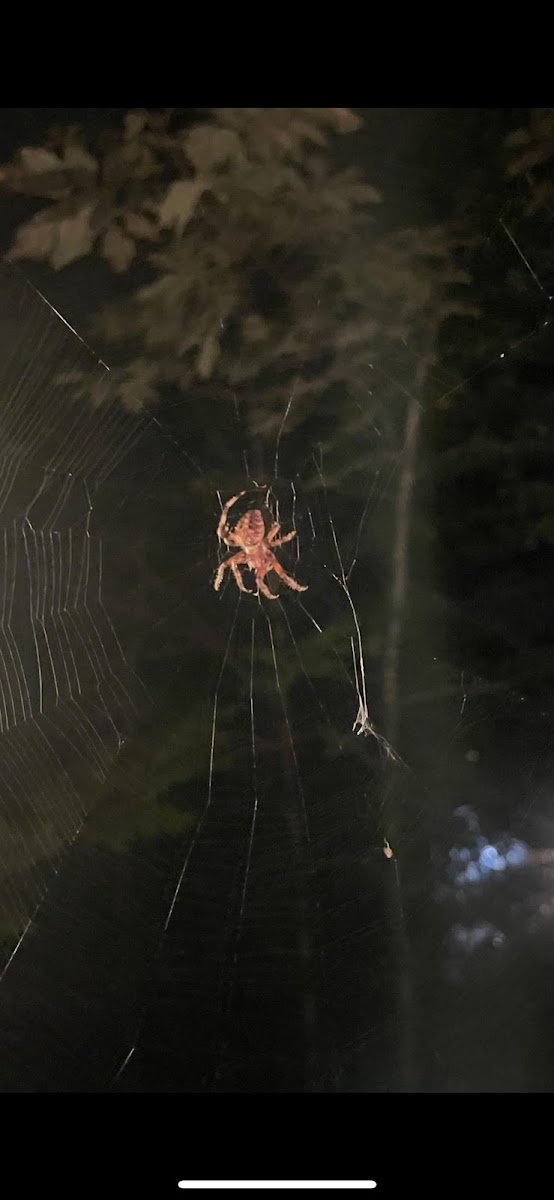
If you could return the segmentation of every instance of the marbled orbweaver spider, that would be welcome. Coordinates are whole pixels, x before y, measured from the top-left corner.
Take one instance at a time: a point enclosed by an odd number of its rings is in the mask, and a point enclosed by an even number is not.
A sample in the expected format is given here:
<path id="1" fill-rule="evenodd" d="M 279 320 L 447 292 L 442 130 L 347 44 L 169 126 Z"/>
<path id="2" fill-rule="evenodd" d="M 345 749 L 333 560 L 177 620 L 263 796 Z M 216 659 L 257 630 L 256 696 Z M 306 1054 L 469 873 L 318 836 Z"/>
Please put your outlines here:
<path id="1" fill-rule="evenodd" d="M 254 573 L 258 589 L 265 596 L 270 599 L 278 599 L 278 595 L 271 592 L 265 582 L 266 575 L 273 570 L 291 589 L 301 592 L 307 590 L 306 586 L 299 585 L 291 576 L 287 574 L 273 552 L 275 548 L 289 542 L 298 534 L 295 529 L 279 538 L 280 523 L 275 521 L 266 534 L 264 518 L 261 509 L 248 510 L 239 520 L 232 531 L 228 524 L 229 510 L 248 492 L 242 491 L 229 499 L 223 508 L 217 530 L 217 537 L 230 547 L 237 546 L 239 550 L 221 563 L 215 576 L 214 587 L 216 591 L 220 588 L 226 568 L 230 568 L 240 591 L 254 594 L 251 589 L 245 588 L 239 567 L 243 565 Z"/>

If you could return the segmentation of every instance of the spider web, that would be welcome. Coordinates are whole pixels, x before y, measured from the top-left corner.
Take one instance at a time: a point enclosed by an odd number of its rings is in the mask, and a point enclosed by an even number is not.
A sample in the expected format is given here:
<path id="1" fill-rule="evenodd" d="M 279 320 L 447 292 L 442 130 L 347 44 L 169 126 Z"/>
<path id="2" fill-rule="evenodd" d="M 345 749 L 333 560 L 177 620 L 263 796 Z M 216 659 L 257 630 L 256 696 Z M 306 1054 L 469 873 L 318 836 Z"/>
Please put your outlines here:
<path id="1" fill-rule="evenodd" d="M 398 1033 L 390 1008 L 391 987 L 408 913 L 422 898 L 406 894 L 398 868 L 393 799 L 408 850 L 426 813 L 421 791 L 431 778 L 425 763 L 404 762 L 389 732 L 382 697 L 382 661 L 364 599 L 382 591 L 391 554 L 390 521 L 403 460 L 404 410 L 421 355 L 407 344 L 393 361 L 367 361 L 368 407 L 356 432 L 361 467 L 347 471 L 335 460 L 328 411 L 316 411 L 311 434 L 295 417 L 295 392 L 283 398 L 282 416 L 252 437 L 251 410 L 241 397 L 213 392 L 208 406 L 187 409 L 188 438 L 183 442 L 182 400 L 165 403 L 155 420 L 137 421 L 113 405 L 99 411 L 78 410 L 53 381 L 89 352 L 52 313 L 29 294 L 6 305 L 6 323 L 23 311 L 20 357 L 2 394 L 14 396 L 23 373 L 28 401 L 10 408 L 5 437 L 9 494 L 3 504 L 7 584 L 2 629 L 5 647 L 2 770 L 9 784 L 16 891 L 5 888 L 10 939 L 18 941 L 30 923 L 40 934 L 7 974 L 9 1020 L 23 988 L 41 977 L 47 952 L 63 1005 L 65 1051 L 60 1053 L 60 1023 L 51 1019 L 41 1046 L 56 1046 L 60 1067 L 41 1086 L 98 1090 L 341 1090 L 370 1055 L 376 1086 L 386 1088 Z M 134 488 L 153 512 L 140 546 L 150 552 L 163 526 L 163 597 L 159 615 L 142 607 L 133 632 L 142 675 L 157 703 L 183 713 L 184 728 L 197 731 L 174 802 L 192 818 L 185 836 L 136 840 L 122 861 L 77 842 L 91 804 L 91 778 L 102 782 L 136 722 L 142 701 L 133 657 L 125 657 L 104 601 L 103 529 L 118 515 L 120 541 L 138 547 Z M 508 293 L 499 294 L 498 310 L 481 316 L 500 328 L 495 356 L 469 361 L 463 379 L 443 365 L 432 373 L 436 403 L 461 392 L 500 360 L 545 334 L 549 297 L 505 208 L 481 251 L 484 271 L 494 258 L 513 263 L 512 318 L 508 342 L 499 317 Z M 276 552 L 285 569 L 310 589 L 301 596 L 280 587 L 277 602 L 239 594 L 229 573 L 218 595 L 211 584 L 225 550 L 214 539 L 222 504 L 243 488 L 247 493 L 229 518 L 258 507 L 298 538 Z M 483 681 L 468 680 L 423 651 L 406 682 L 402 704 L 440 683 L 453 702 L 443 704 L 443 730 L 434 747 L 434 770 L 485 706 Z M 102 1055 L 91 1064 L 99 1013 L 82 1029 L 82 999 L 92 988 L 80 973 L 87 946 L 94 949 L 95 993 L 109 979 L 112 990 L 110 1029 L 103 1028 Z M 22 1065 L 36 1088 L 37 1072 L 17 1040 L 8 1057 L 7 1079 Z M 62 912 L 70 895 L 82 914 L 77 932 Z M 113 587 L 114 607 L 125 610 L 120 587 Z M 76 423 L 74 441 L 65 449 L 71 419 Z M 33 345 L 27 377 L 21 366 Z M 50 901 L 33 918 L 48 889 Z M 125 897 L 114 903 L 123 878 Z"/>
<path id="2" fill-rule="evenodd" d="M 102 784 L 145 704 L 144 690 L 124 652 L 103 597 L 104 545 L 97 519 L 110 475 L 141 437 L 141 424 L 111 403 L 96 412 L 75 402 L 61 380 L 62 371 L 93 366 L 88 350 L 41 298 L 16 275 L 3 267 L 0 282 L 0 327 L 2 343 L 0 374 L 0 443 L 2 450 L 0 494 L 0 553 L 2 561 L 0 600 L 0 711 L 2 808 L 0 818 L 0 916 L 5 968 L 30 926 L 69 845 L 77 839 L 94 796 L 94 784 Z"/>

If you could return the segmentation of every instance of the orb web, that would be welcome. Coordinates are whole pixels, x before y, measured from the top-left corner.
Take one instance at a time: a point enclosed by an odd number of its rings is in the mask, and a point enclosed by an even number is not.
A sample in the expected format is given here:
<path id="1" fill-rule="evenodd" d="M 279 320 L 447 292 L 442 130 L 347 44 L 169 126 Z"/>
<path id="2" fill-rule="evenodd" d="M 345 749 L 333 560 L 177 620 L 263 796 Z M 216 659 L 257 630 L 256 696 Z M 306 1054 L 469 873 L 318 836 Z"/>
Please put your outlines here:
<path id="1" fill-rule="evenodd" d="M 97 518 L 108 477 L 140 438 L 141 424 L 110 400 L 98 410 L 73 397 L 63 378 L 75 369 L 102 372 L 80 340 L 18 274 L 3 266 L 0 275 L 0 917 L 4 967 L 28 927 L 68 847 L 77 837 L 96 794 L 145 704 L 144 690 L 126 657 L 103 598 L 103 541 Z"/>

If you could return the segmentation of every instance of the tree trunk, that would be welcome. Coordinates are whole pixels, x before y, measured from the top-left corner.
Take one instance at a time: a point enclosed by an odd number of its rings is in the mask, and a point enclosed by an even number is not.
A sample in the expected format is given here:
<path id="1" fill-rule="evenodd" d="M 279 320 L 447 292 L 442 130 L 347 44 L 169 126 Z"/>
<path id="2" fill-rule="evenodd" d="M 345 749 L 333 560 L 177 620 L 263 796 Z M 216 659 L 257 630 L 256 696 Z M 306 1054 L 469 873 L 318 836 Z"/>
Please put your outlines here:
<path id="1" fill-rule="evenodd" d="M 385 729 L 387 740 L 394 750 L 399 750 L 398 741 L 400 730 L 399 705 L 399 673 L 401 646 L 408 591 L 410 530 L 419 433 L 423 409 L 422 398 L 432 359 L 432 349 L 437 329 L 432 321 L 425 347 L 416 367 L 413 391 L 407 402 L 402 462 L 395 506 L 389 624 L 386 632 L 383 667 L 383 692 L 385 715 Z M 398 1081 L 400 1091 L 413 1092 L 418 1090 L 414 1031 L 415 1021 L 412 953 L 403 900 L 402 868 L 398 855 L 401 845 L 402 832 L 396 783 L 393 779 L 385 811 L 385 834 L 395 856 L 390 863 L 388 894 L 398 968 L 396 983 L 396 1005 L 399 1046 Z"/>

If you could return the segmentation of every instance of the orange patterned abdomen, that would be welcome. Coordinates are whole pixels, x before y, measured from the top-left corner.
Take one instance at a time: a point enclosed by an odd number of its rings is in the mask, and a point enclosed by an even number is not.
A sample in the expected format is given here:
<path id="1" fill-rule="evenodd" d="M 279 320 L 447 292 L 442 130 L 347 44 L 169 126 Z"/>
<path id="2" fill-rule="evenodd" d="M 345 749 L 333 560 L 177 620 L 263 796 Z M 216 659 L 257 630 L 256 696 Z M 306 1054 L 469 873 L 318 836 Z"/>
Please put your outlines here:
<path id="1" fill-rule="evenodd" d="M 239 533 L 241 544 L 245 546 L 256 546 L 260 544 L 264 538 L 265 534 L 265 528 L 263 516 L 260 510 L 255 509 L 246 513 L 242 518 L 235 530 L 235 534 Z"/>

